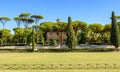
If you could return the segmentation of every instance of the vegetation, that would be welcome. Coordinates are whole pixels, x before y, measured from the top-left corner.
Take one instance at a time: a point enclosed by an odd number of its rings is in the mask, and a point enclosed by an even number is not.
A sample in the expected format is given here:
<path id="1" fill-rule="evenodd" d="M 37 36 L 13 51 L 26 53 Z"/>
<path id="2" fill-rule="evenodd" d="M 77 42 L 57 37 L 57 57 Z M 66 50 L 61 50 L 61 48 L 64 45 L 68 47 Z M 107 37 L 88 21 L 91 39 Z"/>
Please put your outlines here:
<path id="1" fill-rule="evenodd" d="M 79 64 L 83 63 L 81 64 L 94 63 L 98 63 L 102 64 L 100 63 L 112 64 L 116 64 L 120 65 L 120 58 L 118 57 L 120 54 L 119 52 L 112 52 L 114 53 L 109 52 L 103 53 L 105 52 L 101 53 L 98 52 L 98 53 L 93 52 L 95 53 L 89 52 L 90 53 L 85 52 L 83 53 L 0 53 L 0 57 L 1 59 L 0 64 Z"/>
<path id="2" fill-rule="evenodd" d="M 13 53 L 14 52 L 14 53 L 19 53 L 20 52 L 20 53 L 33 52 L 35 51 L 35 52 L 40 52 L 40 53 L 49 52 L 49 53 L 55 52 L 56 54 L 57 52 L 60 53 L 60 52 L 63 52 L 64 53 L 64 52 L 111 52 L 115 50 L 113 48 L 82 48 L 81 49 L 79 48 L 79 49 L 75 49 L 75 48 L 71 50 L 71 49 L 68 49 L 68 48 L 60 48 L 60 49 L 56 49 L 56 48 L 49 48 L 49 49 L 39 48 L 39 49 L 35 50 L 35 47 L 34 47 L 35 44 L 34 44 L 34 42 L 32 42 L 33 44 L 32 44 L 32 51 L 31 48 L 27 48 L 26 49 L 24 48 L 24 49 L 16 48 L 16 49 L 5 49 L 4 47 L 3 49 L 0 49 L 0 53 Z M 56 45 L 56 43 L 54 41 L 51 42 L 51 45 Z M 34 40 L 33 40 L 34 41 Z"/>
<path id="3" fill-rule="evenodd" d="M 69 46 L 67 47 L 71 49 L 75 48 L 77 40 L 76 42 L 76 38 L 75 35 L 72 24 L 72 20 L 71 17 L 68 17 L 68 23 L 67 28 L 67 32 L 66 36 L 67 34 L 67 38 L 66 45 Z"/>
<path id="4" fill-rule="evenodd" d="M 8 17 L 0 17 L 0 21 L 3 25 L 3 30 L 5 28 L 5 24 L 6 22 L 12 20 Z"/>
<path id="5" fill-rule="evenodd" d="M 32 15 L 29 13 L 22 13 L 16 17 L 13 18 L 17 25 L 17 27 L 15 28 L 13 28 L 14 34 L 11 34 L 10 31 L 11 30 L 5 29 L 5 25 L 7 21 L 12 20 L 8 17 L 0 17 L 0 21 L 3 25 L 3 29 L 0 29 L 0 42 L 1 46 L 4 45 L 31 45 L 32 41 L 32 28 L 36 29 L 35 30 L 35 43 L 38 44 L 46 45 L 47 44 L 51 44 L 46 37 L 47 32 L 54 32 L 59 33 L 59 44 L 62 45 L 66 42 L 66 39 L 63 43 L 63 32 L 67 32 L 68 38 L 70 37 L 77 41 L 76 43 L 79 44 L 89 44 L 87 45 L 96 44 L 107 44 L 105 45 L 111 44 L 115 46 L 117 48 L 119 45 L 119 34 L 118 34 L 120 31 L 120 22 L 116 22 L 116 18 L 119 18 L 119 16 L 114 16 L 111 17 L 112 21 L 111 24 L 105 24 L 105 25 L 97 23 L 89 24 L 88 24 L 85 22 L 77 20 L 75 21 L 67 22 L 69 23 L 60 21 L 60 19 L 57 19 L 56 22 L 44 22 L 40 23 L 39 21 L 44 18 L 42 17 L 44 16 L 34 14 Z M 58 45 L 54 39 L 53 42 L 56 45 Z M 24 26 L 25 27 L 21 27 L 22 23 Z M 34 24 L 32 25 L 30 27 L 30 24 Z M 69 26 L 70 28 L 70 29 L 68 28 Z M 114 11 L 113 14 L 114 15 Z M 117 26 L 114 26 L 115 25 Z M 116 27 L 118 28 L 115 28 Z"/>
<path id="6" fill-rule="evenodd" d="M 94 63 L 103 64 L 101 63 L 111 64 L 115 64 L 120 65 L 120 58 L 118 57 L 120 54 L 119 52 L 115 52 L 111 53 L 107 52 L 108 53 L 94 53 L 90 52 L 92 53 L 0 53 L 0 57 L 1 59 L 0 64 L 81 64 Z M 109 72 L 119 72 L 120 69 L 119 68 L 117 69 L 63 69 L 65 70 L 61 69 L 43 70 L 0 70 L 0 72 L 62 72 L 60 71 L 65 72 L 79 72 L 77 71 L 84 72 L 100 72 L 100 71 L 104 72 L 108 71 Z M 120 67 L 119 65 L 118 67 Z"/>
<path id="7" fill-rule="evenodd" d="M 36 36 L 36 41 L 38 44 L 39 38 L 38 40 L 39 36 L 38 32 L 39 30 L 39 26 L 38 26 L 40 18 L 41 19 L 43 19 L 43 16 L 37 15 L 32 15 L 31 18 L 34 19 L 35 23 Z"/>
<path id="8" fill-rule="evenodd" d="M 66 28 L 67 24 L 66 22 L 60 22 L 58 19 L 58 21 L 53 27 L 56 32 L 57 30 L 57 33 L 60 33 L 60 37 L 59 35 L 60 40 L 60 44 L 62 47 L 63 43 L 63 32 L 66 32 L 67 28 L 66 30 L 67 26 Z"/>
<path id="9" fill-rule="evenodd" d="M 120 40 L 119 33 L 118 26 L 116 22 L 116 17 L 113 11 L 112 14 L 111 21 L 112 19 L 111 28 L 111 39 L 110 37 L 111 44 L 115 46 L 115 48 L 118 48 L 120 44 Z"/>
<path id="10" fill-rule="evenodd" d="M 32 31 L 32 52 L 36 51 L 35 50 L 35 35 L 34 37 L 35 33 L 34 35 L 34 28 Z"/>

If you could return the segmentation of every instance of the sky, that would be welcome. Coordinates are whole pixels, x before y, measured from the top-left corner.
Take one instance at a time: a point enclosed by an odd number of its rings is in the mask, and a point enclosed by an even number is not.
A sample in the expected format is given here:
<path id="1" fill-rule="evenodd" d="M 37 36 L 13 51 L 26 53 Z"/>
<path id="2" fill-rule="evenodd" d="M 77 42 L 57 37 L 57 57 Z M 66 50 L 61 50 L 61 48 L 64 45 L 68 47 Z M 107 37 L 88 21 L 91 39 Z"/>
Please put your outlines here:
<path id="1" fill-rule="evenodd" d="M 13 32 L 13 28 L 17 27 L 17 25 L 13 18 L 18 16 L 22 13 L 26 13 L 37 14 L 42 15 L 44 17 L 40 22 L 50 21 L 55 22 L 58 17 L 61 21 L 67 22 L 68 15 L 69 16 L 71 16 L 73 21 L 77 20 L 85 22 L 88 24 L 98 23 L 103 25 L 107 24 L 111 22 L 110 18 L 111 16 L 111 12 L 114 11 L 116 15 L 119 15 L 120 17 L 120 0 L 0 0 L 0 17 L 2 16 L 6 16 L 11 18 L 12 20 L 8 22 L 5 24 L 5 28 L 10 29 L 12 34 Z M 0 24 L 0 30 L 3 27 L 1 23 Z M 20 26 L 23 27 L 23 25 Z"/>

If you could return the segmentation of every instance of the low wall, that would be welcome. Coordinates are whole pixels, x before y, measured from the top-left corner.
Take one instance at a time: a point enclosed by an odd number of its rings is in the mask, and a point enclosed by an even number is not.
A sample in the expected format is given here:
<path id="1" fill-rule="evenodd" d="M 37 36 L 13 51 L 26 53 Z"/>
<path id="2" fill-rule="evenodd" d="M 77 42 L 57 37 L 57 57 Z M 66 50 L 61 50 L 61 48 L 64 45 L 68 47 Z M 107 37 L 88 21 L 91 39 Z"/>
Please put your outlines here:
<path id="1" fill-rule="evenodd" d="M 114 48 L 114 46 L 108 45 L 92 45 L 88 46 L 90 45 L 81 44 L 81 45 L 75 47 L 78 48 Z M 52 48 L 57 48 L 55 49 L 60 48 L 68 48 L 68 47 L 64 45 L 62 46 L 35 46 L 35 48 L 43 48 L 47 49 Z M 2 46 L 4 47 L 0 47 L 1 48 L 14 48 L 12 49 L 19 48 L 32 48 L 32 46 Z M 119 48 L 120 48 L 120 47 L 119 46 Z"/>
<path id="2" fill-rule="evenodd" d="M 120 67 L 116 64 L 0 64 L 0 70 L 33 70 L 46 69 L 117 69 Z"/>

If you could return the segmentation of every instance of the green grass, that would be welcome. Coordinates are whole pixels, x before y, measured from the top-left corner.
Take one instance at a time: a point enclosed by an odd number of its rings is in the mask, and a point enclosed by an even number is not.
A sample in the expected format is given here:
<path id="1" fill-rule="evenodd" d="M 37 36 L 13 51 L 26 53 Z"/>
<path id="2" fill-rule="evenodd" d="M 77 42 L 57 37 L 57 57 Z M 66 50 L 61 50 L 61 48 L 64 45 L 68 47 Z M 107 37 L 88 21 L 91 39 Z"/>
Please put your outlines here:
<path id="1" fill-rule="evenodd" d="M 81 53 L 0 53 L 0 64 L 82 64 L 93 63 L 97 63 L 102 64 L 100 63 L 112 64 L 116 64 L 120 65 L 120 53 L 118 52 L 107 52 L 95 53 L 89 52 L 87 53 L 83 52 Z M 1 71 L 0 72 L 80 72 L 78 71 L 83 72 L 119 72 L 119 69 L 109 69 L 111 70 L 107 69 L 88 69 L 72 70 L 63 70 L 57 69 L 59 70 L 31 70 L 33 71 L 29 70 L 21 70 L 15 71 L 11 70 L 9 71 L 5 70 Z"/>
<path id="2" fill-rule="evenodd" d="M 82 64 L 91 63 L 106 63 L 108 64 L 111 63 L 109 64 L 113 63 L 120 64 L 120 53 L 118 52 L 114 52 L 98 53 L 92 53 L 88 52 L 90 53 L 0 53 L 0 64 L 79 64 L 84 63 Z"/>

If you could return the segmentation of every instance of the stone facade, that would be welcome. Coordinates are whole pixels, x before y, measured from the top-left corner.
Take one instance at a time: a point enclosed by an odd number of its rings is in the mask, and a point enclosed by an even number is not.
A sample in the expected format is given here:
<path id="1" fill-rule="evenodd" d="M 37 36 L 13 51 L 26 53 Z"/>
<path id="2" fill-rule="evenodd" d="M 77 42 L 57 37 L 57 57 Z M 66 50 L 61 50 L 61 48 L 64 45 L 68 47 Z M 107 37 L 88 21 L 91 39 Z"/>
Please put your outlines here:
<path id="1" fill-rule="evenodd" d="M 47 36 L 46 36 L 48 41 L 53 40 L 58 40 L 60 44 L 61 45 L 65 43 L 63 42 L 67 39 L 66 32 L 54 32 L 50 31 L 52 32 L 47 32 Z"/>

